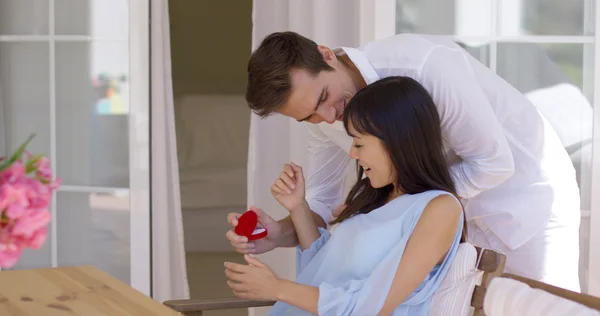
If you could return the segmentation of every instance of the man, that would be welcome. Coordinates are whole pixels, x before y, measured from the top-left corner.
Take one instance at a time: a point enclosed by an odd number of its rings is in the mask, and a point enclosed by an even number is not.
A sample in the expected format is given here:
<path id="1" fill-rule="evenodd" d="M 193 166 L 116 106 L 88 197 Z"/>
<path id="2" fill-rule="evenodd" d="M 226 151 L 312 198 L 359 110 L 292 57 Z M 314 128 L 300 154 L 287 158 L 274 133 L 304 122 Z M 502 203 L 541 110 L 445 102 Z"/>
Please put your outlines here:
<path id="1" fill-rule="evenodd" d="M 340 123 L 345 105 L 358 90 L 371 83 L 388 76 L 408 76 L 418 81 L 428 90 L 436 104 L 440 115 L 448 165 L 459 195 L 463 201 L 468 221 L 469 241 L 476 245 L 503 252 L 507 255 L 506 271 L 579 292 L 578 268 L 579 246 L 579 192 L 573 167 L 556 133 L 523 95 L 453 42 L 442 37 L 426 35 L 403 34 L 370 43 L 359 49 L 349 48 L 330 49 L 292 32 L 281 32 L 266 37 L 250 59 L 248 67 L 248 85 L 246 97 L 250 108 L 261 117 L 279 113 L 307 123 L 309 162 L 307 176 L 307 200 L 317 219 L 325 226 L 333 217 L 333 210 L 342 206 L 346 168 L 351 161 L 348 155 L 352 142 Z M 297 244 L 294 228 L 289 217 L 278 222 L 260 211 L 260 222 L 271 232 L 267 239 L 250 243 L 230 230 L 226 236 L 239 253 L 262 253 L 278 247 L 291 247 Z M 293 184 L 291 169 L 289 182 L 278 181 L 274 186 L 282 190 Z M 230 214 L 228 220 L 231 225 L 237 225 L 236 214 Z"/>

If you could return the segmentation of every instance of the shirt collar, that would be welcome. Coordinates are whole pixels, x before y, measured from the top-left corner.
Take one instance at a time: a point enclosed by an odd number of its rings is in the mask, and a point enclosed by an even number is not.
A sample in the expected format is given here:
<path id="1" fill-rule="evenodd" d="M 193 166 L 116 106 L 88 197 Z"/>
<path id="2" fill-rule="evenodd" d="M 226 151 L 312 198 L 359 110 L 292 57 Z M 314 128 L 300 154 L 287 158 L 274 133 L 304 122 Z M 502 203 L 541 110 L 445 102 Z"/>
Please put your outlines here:
<path id="1" fill-rule="evenodd" d="M 335 54 L 340 56 L 345 54 L 354 64 L 360 72 L 363 78 L 367 84 L 370 84 L 381 79 L 377 73 L 371 65 L 364 53 L 358 49 L 354 48 L 344 47 L 340 47 L 333 50 Z"/>

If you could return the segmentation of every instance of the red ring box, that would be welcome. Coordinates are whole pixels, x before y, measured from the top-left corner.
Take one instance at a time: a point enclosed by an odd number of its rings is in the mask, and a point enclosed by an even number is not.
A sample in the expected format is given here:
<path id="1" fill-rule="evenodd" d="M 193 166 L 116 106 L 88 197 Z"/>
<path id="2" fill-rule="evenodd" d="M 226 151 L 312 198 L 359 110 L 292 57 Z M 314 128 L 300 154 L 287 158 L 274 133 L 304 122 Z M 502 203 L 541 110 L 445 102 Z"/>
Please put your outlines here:
<path id="1" fill-rule="evenodd" d="M 256 240 L 263 238 L 268 234 L 266 228 L 257 228 L 258 220 L 258 216 L 254 211 L 250 210 L 242 214 L 238 219 L 238 224 L 234 230 L 236 234 L 247 237 L 249 241 Z"/>

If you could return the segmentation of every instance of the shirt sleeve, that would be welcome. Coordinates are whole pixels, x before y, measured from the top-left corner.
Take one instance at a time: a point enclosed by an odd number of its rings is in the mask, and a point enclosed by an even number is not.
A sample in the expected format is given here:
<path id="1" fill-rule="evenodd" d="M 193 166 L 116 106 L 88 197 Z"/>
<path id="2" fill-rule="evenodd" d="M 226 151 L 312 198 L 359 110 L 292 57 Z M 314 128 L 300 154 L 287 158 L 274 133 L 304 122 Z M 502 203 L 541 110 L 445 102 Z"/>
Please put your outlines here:
<path id="1" fill-rule="evenodd" d="M 306 123 L 308 131 L 307 141 L 308 145 L 308 168 L 306 176 L 306 199 L 312 211 L 320 215 L 323 220 L 328 223 L 333 219 L 332 211 L 344 201 L 344 185 L 346 177 L 347 168 L 350 158 L 347 152 L 328 138 L 320 129 L 318 125 Z"/>
<path id="2" fill-rule="evenodd" d="M 424 64 L 420 74 L 421 82 L 430 93 L 440 112 L 442 134 L 452 150 L 461 157 L 461 161 L 449 167 L 451 175 L 455 183 L 458 195 L 462 198 L 471 198 L 486 190 L 496 187 L 512 176 L 514 172 L 514 163 L 512 153 L 502 127 L 498 120 L 492 107 L 478 83 L 468 59 L 462 50 L 440 46 L 433 49 Z"/>
<path id="3" fill-rule="evenodd" d="M 300 246 L 297 246 L 296 267 L 296 275 L 299 275 L 304 269 L 312 260 L 315 256 L 322 248 L 324 246 L 331 236 L 329 232 L 325 229 L 319 227 L 320 237 L 312 243 L 308 249 L 301 250 Z"/>

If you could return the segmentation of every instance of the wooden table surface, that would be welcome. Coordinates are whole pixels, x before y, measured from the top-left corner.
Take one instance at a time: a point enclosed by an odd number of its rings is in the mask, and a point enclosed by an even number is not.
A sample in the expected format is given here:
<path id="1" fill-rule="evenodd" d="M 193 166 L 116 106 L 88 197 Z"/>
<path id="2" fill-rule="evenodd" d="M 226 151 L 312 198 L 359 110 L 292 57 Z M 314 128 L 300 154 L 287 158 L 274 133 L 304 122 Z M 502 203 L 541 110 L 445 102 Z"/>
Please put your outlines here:
<path id="1" fill-rule="evenodd" d="M 181 315 L 124 283 L 92 266 L 75 266 L 43 269 L 4 271 L 0 271 L 0 315 L 29 316 L 84 316 L 175 315 Z"/>

